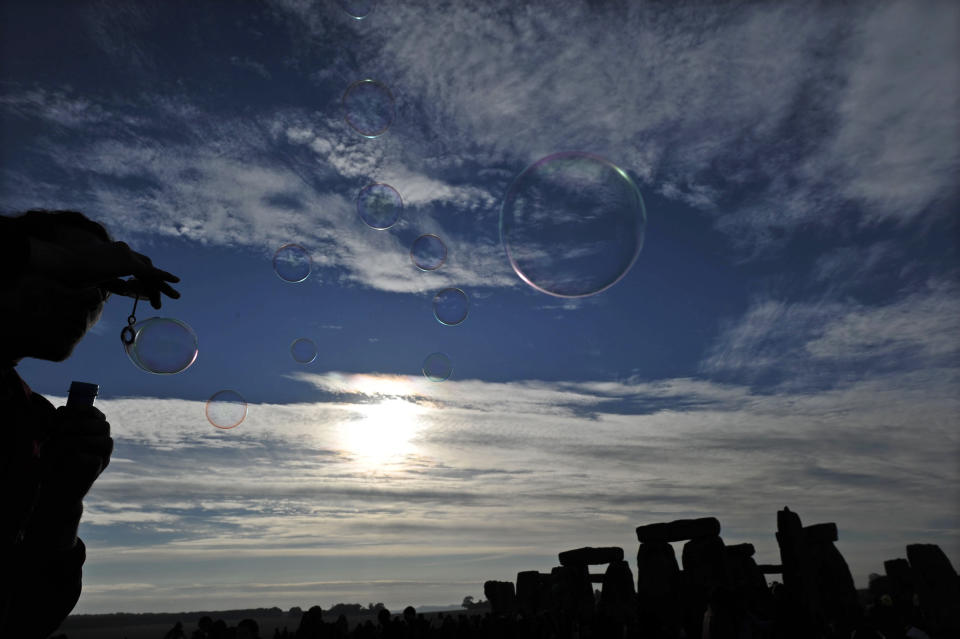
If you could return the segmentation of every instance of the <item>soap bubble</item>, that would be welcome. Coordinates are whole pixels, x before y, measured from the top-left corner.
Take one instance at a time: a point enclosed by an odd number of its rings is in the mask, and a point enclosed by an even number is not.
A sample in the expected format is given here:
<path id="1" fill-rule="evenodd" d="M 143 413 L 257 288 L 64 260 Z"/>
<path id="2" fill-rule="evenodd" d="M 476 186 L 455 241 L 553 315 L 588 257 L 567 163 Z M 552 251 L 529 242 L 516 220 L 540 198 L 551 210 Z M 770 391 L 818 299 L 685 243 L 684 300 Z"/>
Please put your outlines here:
<path id="1" fill-rule="evenodd" d="M 453 326 L 460 324 L 466 319 L 469 308 L 469 303 L 467 295 L 460 289 L 456 288 L 448 288 L 437 293 L 433 300 L 434 314 L 437 320 L 444 325 Z"/>
<path id="2" fill-rule="evenodd" d="M 306 249 L 299 245 L 291 243 L 284 245 L 277 250 L 273 259 L 274 270 L 282 280 L 292 283 L 298 283 L 306 280 L 311 271 L 312 261 Z"/>
<path id="3" fill-rule="evenodd" d="M 373 9 L 374 5 L 374 0 L 339 0 L 339 3 L 346 13 L 356 20 L 361 20 L 367 17 Z"/>
<path id="4" fill-rule="evenodd" d="M 221 429 L 232 429 L 244 421 L 247 411 L 247 403 L 240 394 L 232 390 L 221 390 L 212 395 L 208 401 L 205 410 L 208 421 L 214 426 Z"/>
<path id="5" fill-rule="evenodd" d="M 390 228 L 398 221 L 402 211 L 403 203 L 400 194 L 391 186 L 387 184 L 376 183 L 364 187 L 360 192 L 357 199 L 358 212 L 363 222 L 372 228 L 379 230 L 384 230 Z"/>
<path id="6" fill-rule="evenodd" d="M 413 243 L 410 254 L 413 262 L 417 268 L 426 271 L 430 271 L 438 269 L 445 261 L 447 253 L 446 247 L 442 240 L 437 236 L 432 234 L 425 234 L 417 238 Z"/>
<path id="7" fill-rule="evenodd" d="M 395 107 L 393 95 L 385 85 L 372 79 L 364 79 L 350 85 L 345 92 L 342 101 L 345 114 L 345 119 L 349 126 L 365 137 L 374 138 L 383 134 L 391 125 L 395 117 Z"/>
<path id="8" fill-rule="evenodd" d="M 134 338 L 130 344 L 124 344 L 125 351 L 132 362 L 144 371 L 156 374 L 175 374 L 184 371 L 194 363 L 198 354 L 198 338 L 192 328 L 184 322 L 171 318 L 153 317 L 137 323 L 133 326 Z"/>
<path id="9" fill-rule="evenodd" d="M 318 350 L 316 344 L 308 338 L 300 338 L 291 343 L 291 353 L 295 361 L 299 363 L 306 364 L 313 362 L 317 358 Z"/>
<path id="10" fill-rule="evenodd" d="M 446 380 L 452 375 L 452 363 L 448 356 L 443 353 L 436 352 L 427 356 L 424 361 L 422 367 L 423 375 L 429 380 L 435 382 L 441 382 Z"/>
<path id="11" fill-rule="evenodd" d="M 646 221 L 646 214 L 641 194 L 632 179 L 622 170 L 605 159 L 587 153 L 565 152 L 545 157 L 523 171 L 512 183 L 503 202 L 500 221 L 501 238 L 512 266 L 521 279 L 536 289 L 554 296 L 576 298 L 599 293 L 619 281 L 633 265 L 642 247 Z"/>

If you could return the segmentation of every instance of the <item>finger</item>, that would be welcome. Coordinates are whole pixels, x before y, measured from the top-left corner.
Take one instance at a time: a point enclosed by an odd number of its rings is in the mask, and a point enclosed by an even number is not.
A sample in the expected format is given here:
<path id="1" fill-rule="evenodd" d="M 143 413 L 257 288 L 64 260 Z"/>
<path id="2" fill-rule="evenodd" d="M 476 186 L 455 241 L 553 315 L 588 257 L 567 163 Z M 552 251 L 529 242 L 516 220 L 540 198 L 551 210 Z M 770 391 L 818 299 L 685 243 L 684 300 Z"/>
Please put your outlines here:
<path id="1" fill-rule="evenodd" d="M 146 263 L 147 265 L 152 266 L 152 261 L 147 255 L 134 251 L 131 252 L 138 258 Z"/>
<path id="2" fill-rule="evenodd" d="M 176 299 L 180 298 L 180 293 L 173 288 L 168 284 L 164 282 L 160 282 L 160 289 L 171 298 Z M 179 281 L 179 278 L 176 278 L 176 281 Z"/>

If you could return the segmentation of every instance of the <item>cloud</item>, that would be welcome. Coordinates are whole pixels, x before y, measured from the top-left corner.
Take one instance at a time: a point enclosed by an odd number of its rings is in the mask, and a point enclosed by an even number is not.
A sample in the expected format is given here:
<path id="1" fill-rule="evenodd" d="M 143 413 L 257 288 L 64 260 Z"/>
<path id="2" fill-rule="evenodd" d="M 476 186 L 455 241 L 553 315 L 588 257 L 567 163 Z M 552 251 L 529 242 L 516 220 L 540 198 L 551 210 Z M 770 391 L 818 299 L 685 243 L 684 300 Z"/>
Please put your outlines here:
<path id="1" fill-rule="evenodd" d="M 701 363 L 702 372 L 756 381 L 768 375 L 786 384 L 830 383 L 849 376 L 861 377 L 868 371 L 908 371 L 957 366 L 960 344 L 955 336 L 960 332 L 960 306 L 956 284 L 950 280 L 933 279 L 887 303 L 873 306 L 829 301 L 789 302 L 766 298 L 756 299 L 741 319 L 728 324 Z"/>
<path id="2" fill-rule="evenodd" d="M 391 183 L 408 204 L 409 229 L 440 233 L 449 243 L 451 263 L 427 278 L 434 284 L 505 287 L 519 286 L 496 241 L 496 208 L 509 180 L 530 162 L 564 149 L 599 153 L 638 176 L 643 188 L 702 210 L 748 257 L 777 247 L 799 228 L 934 220 L 950 211 L 934 206 L 952 191 L 960 150 L 956 140 L 958 98 L 956 48 L 956 7 L 944 2 L 922 9 L 903 3 L 822 9 L 797 3 L 714 7 L 567 4 L 563 12 L 508 5 L 458 6 L 439 11 L 424 3 L 404 4 L 355 25 L 323 3 L 277 2 L 269 7 L 301 53 L 306 94 L 327 97 L 298 104 L 251 106 L 242 118 L 211 112 L 184 94 L 147 92 L 128 102 L 60 89 L 10 87 L 0 104 L 15 119 L 39 118 L 58 127 L 30 152 L 61 162 L 54 184 L 34 183 L 8 167 L 6 206 L 80 202 L 122 228 L 268 250 L 279 241 L 301 238 L 333 279 L 393 292 L 420 292 L 428 287 L 406 274 L 406 248 L 395 233 L 369 234 L 351 213 L 356 192 L 371 180 Z M 370 141 L 351 133 L 339 116 L 339 92 L 357 59 L 395 91 L 399 119 L 386 136 Z M 90 34 L 105 53 L 121 64 L 160 74 L 157 44 L 142 36 L 160 17 L 152 10 L 128 9 L 116 14 L 95 7 L 88 12 Z M 306 64 L 337 28 L 351 41 L 351 53 L 335 52 L 322 64 Z M 231 64 L 266 70 L 279 62 L 262 53 L 234 57 Z M 69 191 L 55 185 L 66 175 L 74 177 Z M 574 23 L 579 37 L 565 37 Z M 452 218 L 443 206 L 463 213 Z"/>
<path id="3" fill-rule="evenodd" d="M 328 578 L 367 587 L 349 563 L 377 558 L 380 578 L 431 581 L 416 565 L 441 554 L 456 563 L 487 554 L 501 558 L 477 560 L 493 577 L 509 578 L 518 567 L 547 570 L 555 560 L 541 557 L 586 543 L 632 547 L 637 524 L 711 514 L 720 517 L 727 542 L 753 541 L 763 561 L 776 563 L 775 511 L 786 503 L 808 522 L 837 521 L 841 532 L 841 547 L 859 583 L 886 558 L 902 554 L 905 543 L 939 542 L 952 557 L 960 550 L 950 538 L 958 522 L 945 515 L 943 486 L 956 484 L 960 374 L 956 367 L 875 373 L 811 392 L 796 386 L 758 392 L 748 386 L 695 379 L 548 382 L 530 380 L 508 385 L 467 379 L 432 385 L 410 377 L 332 373 L 296 376 L 337 400 L 287 405 L 251 404 L 247 421 L 231 431 L 217 431 L 204 422 L 203 403 L 169 399 L 105 400 L 99 405 L 112 422 L 118 457 L 131 461 L 113 464 L 90 493 L 84 530 L 93 562 L 104 570 L 142 570 L 175 584 L 174 567 L 190 561 L 269 562 L 278 575 L 324 560 Z M 411 584 L 406 595 L 426 604 L 431 589 Z M 395 443 L 393 451 L 378 450 L 382 438 Z M 890 515 L 889 503 L 899 504 L 895 518 Z"/>
<path id="4" fill-rule="evenodd" d="M 595 150 L 639 175 L 645 187 L 709 213 L 736 244 L 753 252 L 780 246 L 784 237 L 806 225 L 830 228 L 845 222 L 842 209 L 849 202 L 862 206 L 862 222 L 871 224 L 886 219 L 907 223 L 927 212 L 943 217 L 950 211 L 928 209 L 952 190 L 960 152 L 959 135 L 940 137 L 940 132 L 956 131 L 958 98 L 956 8 L 941 2 L 919 8 L 908 3 L 828 8 L 791 4 L 706 7 L 642 5 L 599 8 L 571 1 L 563 11 L 541 11 L 531 7 L 464 6 L 440 12 L 418 4 L 400 6 L 371 23 L 368 54 L 376 56 L 385 75 L 395 76 L 418 106 L 418 114 L 454 148 L 466 145 L 523 165 L 558 150 Z M 744 201 L 741 190 L 746 184 L 760 189 Z M 562 37 L 575 22 L 579 38 Z"/>
<path id="5" fill-rule="evenodd" d="M 824 154 L 837 159 L 837 169 L 844 173 L 837 183 L 839 193 L 863 204 L 864 222 L 874 223 L 890 219 L 902 224 L 927 213 L 930 205 L 952 192 L 960 163 L 960 83 L 956 80 L 958 69 L 956 52 L 960 47 L 960 8 L 955 3 L 936 2 L 923 6 L 908 2 L 883 3 L 856 24 L 848 79 L 837 105 L 839 128 Z"/>

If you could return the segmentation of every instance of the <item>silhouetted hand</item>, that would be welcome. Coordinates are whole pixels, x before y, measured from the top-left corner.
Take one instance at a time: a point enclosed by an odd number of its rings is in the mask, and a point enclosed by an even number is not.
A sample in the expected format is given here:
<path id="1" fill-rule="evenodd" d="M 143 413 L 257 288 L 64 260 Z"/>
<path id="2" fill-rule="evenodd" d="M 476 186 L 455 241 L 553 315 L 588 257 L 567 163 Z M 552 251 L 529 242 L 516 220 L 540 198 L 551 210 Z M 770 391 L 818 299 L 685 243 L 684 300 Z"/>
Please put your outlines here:
<path id="1" fill-rule="evenodd" d="M 82 501 L 94 482 L 108 465 L 113 448 L 109 424 L 101 411 L 91 406 L 58 408 L 49 428 L 49 437 L 40 448 L 41 472 L 41 484 L 39 496 L 25 536 L 30 543 L 61 549 L 73 547 L 82 510 Z"/>
<path id="2" fill-rule="evenodd" d="M 31 243 L 32 259 L 39 270 L 48 276 L 70 285 L 80 287 L 99 286 L 115 294 L 131 297 L 137 296 L 149 299 L 153 308 L 161 308 L 161 293 L 177 300 L 181 295 L 167 283 L 180 282 L 179 278 L 171 273 L 154 267 L 149 257 L 132 250 L 125 242 L 107 242 L 80 246 L 74 249 L 67 249 L 51 243 L 33 239 Z M 128 276 L 134 276 L 132 280 L 119 279 Z"/>

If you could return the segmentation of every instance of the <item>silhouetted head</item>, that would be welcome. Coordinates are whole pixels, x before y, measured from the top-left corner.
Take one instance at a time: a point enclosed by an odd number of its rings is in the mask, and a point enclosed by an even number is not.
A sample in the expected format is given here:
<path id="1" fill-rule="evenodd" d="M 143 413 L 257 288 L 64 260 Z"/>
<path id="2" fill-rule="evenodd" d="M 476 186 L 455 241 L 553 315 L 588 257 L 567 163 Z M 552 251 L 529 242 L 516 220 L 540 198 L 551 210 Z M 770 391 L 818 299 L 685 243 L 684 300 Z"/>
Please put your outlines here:
<path id="1" fill-rule="evenodd" d="M 405 621 L 409 624 L 413 623 L 416 618 L 416 612 L 414 606 L 407 606 L 403 611 L 403 617 Z"/>
<path id="2" fill-rule="evenodd" d="M 239 622 L 236 633 L 236 639 L 259 639 L 259 625 L 255 620 L 248 618 Z"/>
<path id="3" fill-rule="evenodd" d="M 391 614 L 388 608 L 383 608 L 378 611 L 377 616 L 378 622 L 381 626 L 385 626 L 390 623 Z"/>
<path id="4" fill-rule="evenodd" d="M 33 271 L 23 264 L 18 277 L 0 277 L 0 358 L 14 364 L 24 356 L 53 361 L 65 361 L 89 329 L 98 321 L 109 293 L 103 289 L 93 286 L 81 289 L 68 286 L 46 274 Z M 2 218 L 2 232 L 20 231 L 52 253 L 70 253 L 112 240 L 104 227 L 76 211 L 30 211 L 18 217 Z"/>

